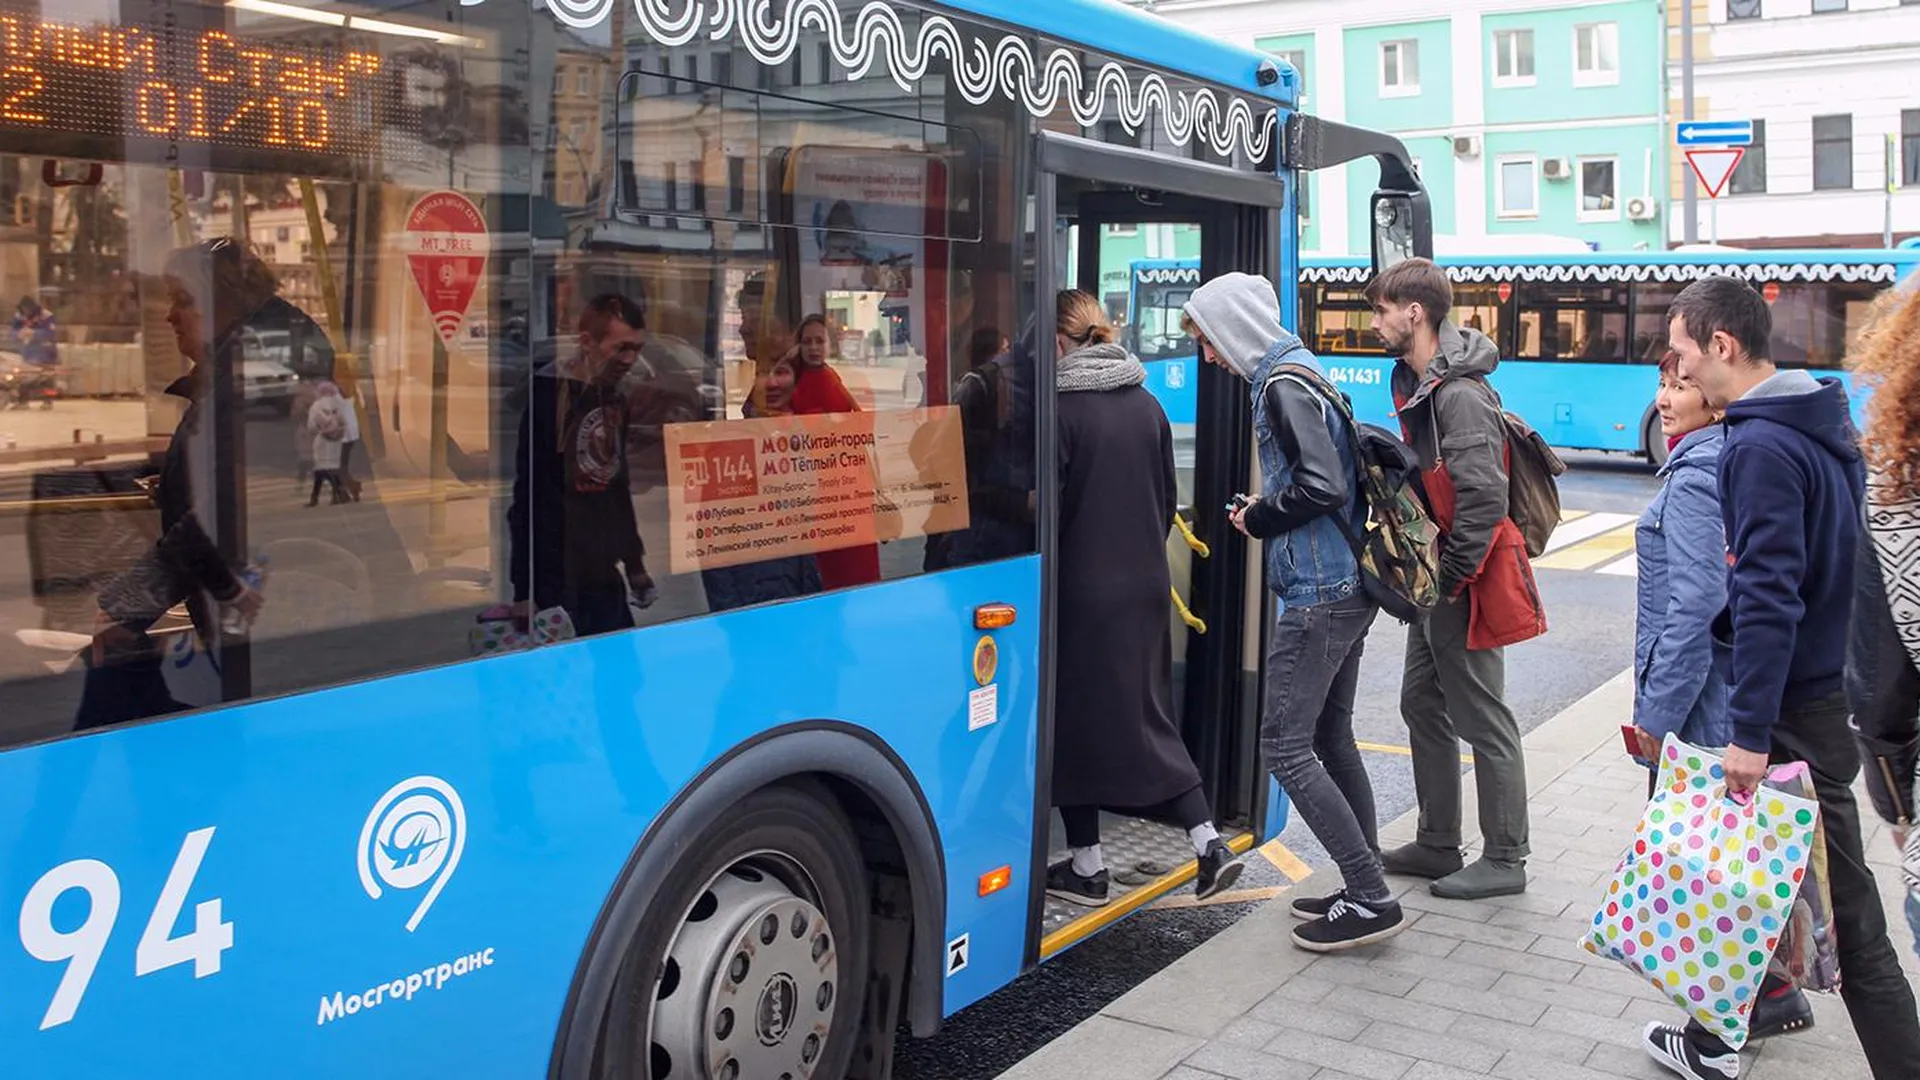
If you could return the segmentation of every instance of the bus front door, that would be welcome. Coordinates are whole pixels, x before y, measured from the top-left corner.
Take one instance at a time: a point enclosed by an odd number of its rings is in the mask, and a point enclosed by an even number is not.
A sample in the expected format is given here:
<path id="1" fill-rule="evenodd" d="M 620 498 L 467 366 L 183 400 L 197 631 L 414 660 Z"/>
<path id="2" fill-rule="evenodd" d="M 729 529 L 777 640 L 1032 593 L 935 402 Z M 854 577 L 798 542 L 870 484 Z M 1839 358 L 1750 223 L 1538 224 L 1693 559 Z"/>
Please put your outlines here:
<path id="1" fill-rule="evenodd" d="M 1147 387 L 1161 403 L 1172 427 L 1180 520 L 1168 535 L 1167 552 L 1172 574 L 1173 703 L 1184 741 L 1198 768 L 1219 827 L 1241 851 L 1260 840 L 1278 818 L 1256 744 L 1266 591 L 1260 587 L 1257 547 L 1232 528 L 1224 508 L 1234 494 L 1257 489 L 1247 383 L 1236 375 L 1198 362 L 1195 344 L 1181 329 L 1182 306 L 1198 283 L 1235 270 L 1274 279 L 1280 271 L 1282 182 L 1278 177 L 1139 155 L 1069 137 L 1046 136 L 1042 146 L 1041 209 L 1055 224 L 1046 234 L 1039 311 L 1053 312 L 1052 289 L 1079 288 L 1097 298 L 1127 345 L 1148 367 Z M 1041 958 L 1071 946 L 1115 919 L 1192 880 L 1193 852 L 1182 829 L 1110 812 L 1103 818 L 1102 845 L 1111 874 L 1112 902 L 1091 914 L 1043 897 L 1045 863 L 1036 863 L 1036 954 Z M 1056 815 L 1042 801 L 1036 835 L 1050 861 L 1065 857 L 1065 839 Z M 1047 738 L 1041 756 L 1043 794 L 1053 754 L 1071 751 Z M 1050 565 L 1056 538 L 1049 532 Z"/>

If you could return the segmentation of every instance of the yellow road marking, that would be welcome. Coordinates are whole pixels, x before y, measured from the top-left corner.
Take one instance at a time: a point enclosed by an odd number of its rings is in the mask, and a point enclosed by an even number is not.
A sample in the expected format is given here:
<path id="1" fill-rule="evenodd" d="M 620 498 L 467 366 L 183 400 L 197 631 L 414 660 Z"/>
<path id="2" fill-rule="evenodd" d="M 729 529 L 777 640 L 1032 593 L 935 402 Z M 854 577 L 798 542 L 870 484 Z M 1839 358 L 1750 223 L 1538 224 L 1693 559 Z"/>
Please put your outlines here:
<path id="1" fill-rule="evenodd" d="M 1590 511 L 1566 509 L 1563 509 L 1560 520 L 1562 524 L 1576 520 L 1589 515 Z"/>
<path id="2" fill-rule="evenodd" d="M 1359 750 L 1394 754 L 1401 756 L 1411 756 L 1412 752 L 1410 747 L 1362 741 L 1357 741 L 1356 746 Z M 1464 764 L 1473 764 L 1473 756 L 1469 753 L 1464 753 L 1459 756 Z"/>
<path id="3" fill-rule="evenodd" d="M 1181 867 L 1153 881 L 1124 893 L 1104 907 L 1093 910 L 1043 938 L 1040 953 L 1043 960 L 1072 946 L 1192 880 L 1197 872 L 1197 863 L 1189 860 L 1182 863 Z M 1252 834 L 1242 834 L 1227 840 L 1228 846 L 1237 854 L 1245 854 L 1252 846 Z"/>
<path id="4" fill-rule="evenodd" d="M 1154 910 L 1174 910 L 1209 907 L 1237 903 L 1259 902 L 1272 899 L 1289 891 L 1286 886 L 1268 886 L 1223 892 L 1205 900 L 1192 896 L 1167 896 L 1154 905 Z"/>
<path id="5" fill-rule="evenodd" d="M 1587 570 L 1614 559 L 1634 550 L 1635 525 L 1630 523 L 1547 554 L 1533 561 L 1535 570 Z"/>
<path id="6" fill-rule="evenodd" d="M 1312 873 L 1311 869 L 1277 838 L 1268 842 L 1259 849 L 1259 853 L 1290 879 L 1295 882 L 1301 881 Z"/>

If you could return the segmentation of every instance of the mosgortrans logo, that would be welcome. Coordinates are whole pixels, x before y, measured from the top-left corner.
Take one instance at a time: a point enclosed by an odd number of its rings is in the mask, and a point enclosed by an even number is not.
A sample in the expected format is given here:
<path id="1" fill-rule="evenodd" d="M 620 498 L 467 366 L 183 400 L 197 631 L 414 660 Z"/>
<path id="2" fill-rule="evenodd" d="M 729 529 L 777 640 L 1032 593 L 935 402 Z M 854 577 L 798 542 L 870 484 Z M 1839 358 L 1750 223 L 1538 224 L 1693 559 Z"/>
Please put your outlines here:
<path id="1" fill-rule="evenodd" d="M 405 926 L 409 932 L 416 929 L 457 868 L 466 840 L 466 817 L 462 800 L 452 785 L 437 777 L 421 775 L 395 784 L 377 801 L 362 827 L 358 849 L 358 870 L 368 896 L 379 901 L 388 889 L 403 894 L 425 889 Z"/>

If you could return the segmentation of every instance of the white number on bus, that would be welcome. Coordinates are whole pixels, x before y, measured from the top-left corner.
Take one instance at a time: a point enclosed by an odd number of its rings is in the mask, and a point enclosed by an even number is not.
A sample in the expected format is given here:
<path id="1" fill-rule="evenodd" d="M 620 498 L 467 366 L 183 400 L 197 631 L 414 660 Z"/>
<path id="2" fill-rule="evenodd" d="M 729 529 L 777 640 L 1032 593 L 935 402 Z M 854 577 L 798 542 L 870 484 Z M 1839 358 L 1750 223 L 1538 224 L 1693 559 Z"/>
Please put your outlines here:
<path id="1" fill-rule="evenodd" d="M 19 921 L 20 941 L 29 955 L 44 962 L 69 964 L 40 1023 L 41 1031 L 69 1022 L 75 1015 L 114 930 L 121 901 L 121 885 L 112 868 L 96 859 L 81 859 L 64 863 L 47 872 L 31 887 L 22 906 Z M 187 834 L 135 951 L 135 977 L 144 976 L 178 965 L 192 962 L 196 979 L 219 973 L 222 953 L 234 945 L 233 923 L 222 921 L 222 901 L 215 897 L 195 905 L 193 930 L 178 937 L 171 936 L 216 829 L 210 827 Z M 62 931 L 53 924 L 53 908 L 63 895 L 75 889 L 87 894 L 88 911 L 78 927 Z"/>

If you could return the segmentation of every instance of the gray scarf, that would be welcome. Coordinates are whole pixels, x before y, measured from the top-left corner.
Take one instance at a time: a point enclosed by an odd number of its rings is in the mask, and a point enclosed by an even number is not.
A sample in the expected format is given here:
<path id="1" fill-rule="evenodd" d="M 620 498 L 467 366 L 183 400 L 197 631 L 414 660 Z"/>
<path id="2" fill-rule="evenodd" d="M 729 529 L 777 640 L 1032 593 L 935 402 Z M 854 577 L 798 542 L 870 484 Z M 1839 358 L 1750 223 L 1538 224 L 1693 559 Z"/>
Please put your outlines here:
<path id="1" fill-rule="evenodd" d="M 1059 358 L 1056 382 L 1059 392 L 1103 392 L 1141 385 L 1145 381 L 1146 373 L 1142 364 L 1122 346 L 1117 344 L 1094 344 L 1075 350 Z"/>

